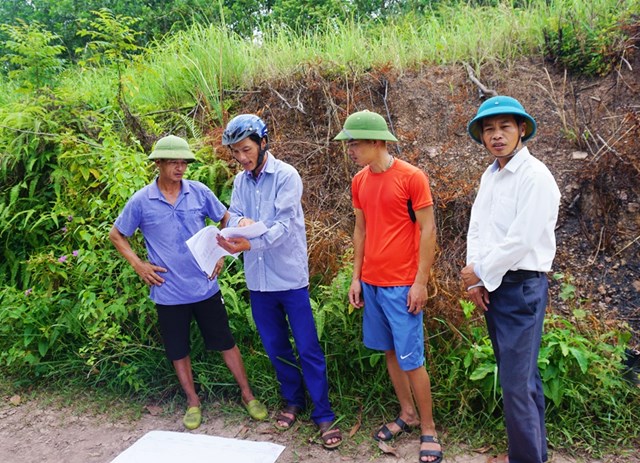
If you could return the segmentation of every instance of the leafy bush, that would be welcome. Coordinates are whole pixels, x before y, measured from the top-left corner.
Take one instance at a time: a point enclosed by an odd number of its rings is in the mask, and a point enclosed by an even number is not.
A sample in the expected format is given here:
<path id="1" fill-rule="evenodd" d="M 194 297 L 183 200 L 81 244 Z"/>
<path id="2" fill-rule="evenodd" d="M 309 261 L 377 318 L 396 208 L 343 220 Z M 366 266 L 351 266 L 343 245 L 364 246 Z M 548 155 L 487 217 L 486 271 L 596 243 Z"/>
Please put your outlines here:
<path id="1" fill-rule="evenodd" d="M 555 278 L 561 280 L 561 295 L 573 305 L 573 322 L 557 314 L 547 313 L 538 361 L 547 403 L 547 425 L 550 444 L 557 447 L 570 446 L 583 449 L 597 454 L 609 445 L 614 446 L 622 437 L 627 445 L 638 436 L 638 430 L 629 432 L 639 417 L 637 408 L 632 405 L 640 396 L 637 391 L 629 387 L 622 374 L 621 365 L 629 333 L 625 326 L 615 327 L 589 324 L 587 314 L 577 297 L 570 278 L 559 274 Z M 502 408 L 497 368 L 490 341 L 483 323 L 472 320 L 473 303 L 460 301 L 468 322 L 455 328 L 459 341 L 454 337 L 441 339 L 444 358 L 435 363 L 438 371 L 445 371 L 444 380 L 448 390 L 455 385 L 456 394 L 452 396 L 436 389 L 435 395 L 438 401 L 444 400 L 446 404 L 459 403 L 459 410 L 465 417 L 500 418 Z M 494 437 L 499 443 L 505 437 L 498 432 Z M 497 426 L 494 431 L 500 431 L 501 426 Z M 455 410 L 446 410 L 447 415 Z"/>

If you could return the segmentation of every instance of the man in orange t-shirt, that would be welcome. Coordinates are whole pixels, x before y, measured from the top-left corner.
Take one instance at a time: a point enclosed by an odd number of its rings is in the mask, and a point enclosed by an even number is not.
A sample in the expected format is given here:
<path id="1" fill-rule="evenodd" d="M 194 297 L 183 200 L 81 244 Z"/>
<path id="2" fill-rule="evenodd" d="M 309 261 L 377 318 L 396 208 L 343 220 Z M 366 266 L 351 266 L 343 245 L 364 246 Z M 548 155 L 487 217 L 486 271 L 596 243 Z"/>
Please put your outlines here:
<path id="1" fill-rule="evenodd" d="M 430 379 L 425 368 L 423 314 L 428 295 L 426 286 L 434 259 L 436 235 L 432 198 L 426 174 L 404 161 L 395 158 L 388 152 L 386 142 L 398 140 L 390 133 L 383 117 L 373 112 L 360 111 L 348 117 L 342 130 L 334 139 L 346 141 L 347 152 L 355 163 L 363 167 L 352 180 L 352 192 L 356 221 L 354 233 L 354 262 L 353 277 L 349 292 L 350 303 L 358 309 L 364 306 L 363 323 L 363 341 L 368 348 L 384 351 L 389 374 L 400 405 L 400 413 L 393 422 L 385 424 L 374 433 L 373 439 L 387 441 L 420 425 L 421 431 L 420 461 L 434 463 L 442 461 L 443 456 L 433 421 Z"/>

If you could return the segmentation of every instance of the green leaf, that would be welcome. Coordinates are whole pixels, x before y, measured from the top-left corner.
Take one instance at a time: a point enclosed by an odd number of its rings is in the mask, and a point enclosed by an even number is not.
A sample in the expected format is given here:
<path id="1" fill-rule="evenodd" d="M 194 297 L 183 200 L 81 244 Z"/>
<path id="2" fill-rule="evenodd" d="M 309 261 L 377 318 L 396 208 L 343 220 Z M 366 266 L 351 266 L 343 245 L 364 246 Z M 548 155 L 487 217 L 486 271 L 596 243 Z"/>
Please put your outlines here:
<path id="1" fill-rule="evenodd" d="M 488 375 L 493 374 L 496 368 L 496 365 L 486 363 L 481 365 L 477 368 L 471 373 L 470 378 L 472 381 L 476 381 L 484 379 Z"/>
<path id="2" fill-rule="evenodd" d="M 589 362 L 588 357 L 588 353 L 573 347 L 569 348 L 572 355 L 577 361 L 583 374 L 586 374 L 588 367 Z"/>
<path id="3" fill-rule="evenodd" d="M 44 357 L 46 354 L 49 348 L 49 346 L 48 342 L 43 340 L 38 343 L 38 350 L 40 354 L 41 357 Z"/>

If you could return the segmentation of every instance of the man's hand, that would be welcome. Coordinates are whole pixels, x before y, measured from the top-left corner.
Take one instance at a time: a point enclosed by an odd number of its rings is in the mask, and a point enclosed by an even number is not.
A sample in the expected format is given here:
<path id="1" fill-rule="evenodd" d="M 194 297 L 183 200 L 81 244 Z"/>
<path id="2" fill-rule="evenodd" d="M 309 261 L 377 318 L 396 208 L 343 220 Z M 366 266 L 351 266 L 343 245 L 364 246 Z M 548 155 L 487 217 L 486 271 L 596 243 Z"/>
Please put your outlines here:
<path id="1" fill-rule="evenodd" d="M 348 292 L 350 304 L 355 308 L 361 308 L 364 306 L 364 302 L 362 298 L 362 293 L 361 284 L 359 280 L 353 279 L 350 286 L 349 292 Z"/>
<path id="2" fill-rule="evenodd" d="M 479 286 L 468 289 L 469 299 L 478 307 L 482 308 L 484 311 L 488 311 L 487 303 L 489 305 L 489 294 L 487 290 L 484 286 Z"/>
<path id="3" fill-rule="evenodd" d="M 238 223 L 238 227 L 243 227 L 248 226 L 254 223 L 255 223 L 255 221 L 249 218 L 245 218 L 247 217 L 240 219 Z"/>
<path id="4" fill-rule="evenodd" d="M 474 264 L 469 264 L 461 270 L 461 276 L 465 288 L 469 288 L 472 286 L 476 285 L 481 282 L 481 281 L 475 273 L 474 270 Z"/>
<path id="5" fill-rule="evenodd" d="M 407 302 L 408 312 L 412 314 L 416 315 L 425 309 L 428 297 L 428 292 L 426 287 L 424 284 L 420 284 L 414 283 L 411 287 L 407 296 Z"/>
<path id="6" fill-rule="evenodd" d="M 157 272 L 166 273 L 168 269 L 149 263 L 151 262 L 141 262 L 140 264 L 135 266 L 134 269 L 136 272 L 145 283 L 150 286 L 158 286 L 162 285 L 166 281 Z"/>
<path id="7" fill-rule="evenodd" d="M 247 251 L 251 249 L 251 245 L 249 241 L 245 238 L 238 237 L 225 239 L 222 235 L 216 235 L 217 244 L 231 254 L 235 254 L 243 251 Z"/>
<path id="8" fill-rule="evenodd" d="M 211 275 L 208 277 L 210 281 L 211 280 L 215 279 L 220 273 L 224 265 L 224 257 L 221 257 L 216 264 Z"/>

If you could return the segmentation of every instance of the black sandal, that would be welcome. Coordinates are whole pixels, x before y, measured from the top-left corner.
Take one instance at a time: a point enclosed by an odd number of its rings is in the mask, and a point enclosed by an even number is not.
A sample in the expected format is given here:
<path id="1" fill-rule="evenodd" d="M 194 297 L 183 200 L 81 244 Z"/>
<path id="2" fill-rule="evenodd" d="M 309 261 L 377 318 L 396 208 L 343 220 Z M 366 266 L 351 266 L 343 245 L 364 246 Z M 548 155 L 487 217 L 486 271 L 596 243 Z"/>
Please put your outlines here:
<path id="1" fill-rule="evenodd" d="M 380 427 L 373 435 L 373 439 L 377 441 L 389 441 L 393 439 L 404 432 L 410 433 L 413 428 L 405 422 L 398 416 L 393 422 L 401 429 L 394 434 L 390 430 L 386 424 Z M 385 436 L 382 438 L 377 435 L 381 433 Z"/>
<path id="2" fill-rule="evenodd" d="M 420 450 L 419 457 L 419 463 L 440 463 L 443 459 L 443 454 L 442 450 Z M 421 444 L 424 443 L 433 443 L 440 444 L 440 443 L 437 437 L 430 435 L 421 435 L 420 440 Z M 431 461 L 427 460 L 422 460 L 422 457 L 427 457 L 429 456 L 436 457 L 436 459 Z"/>

